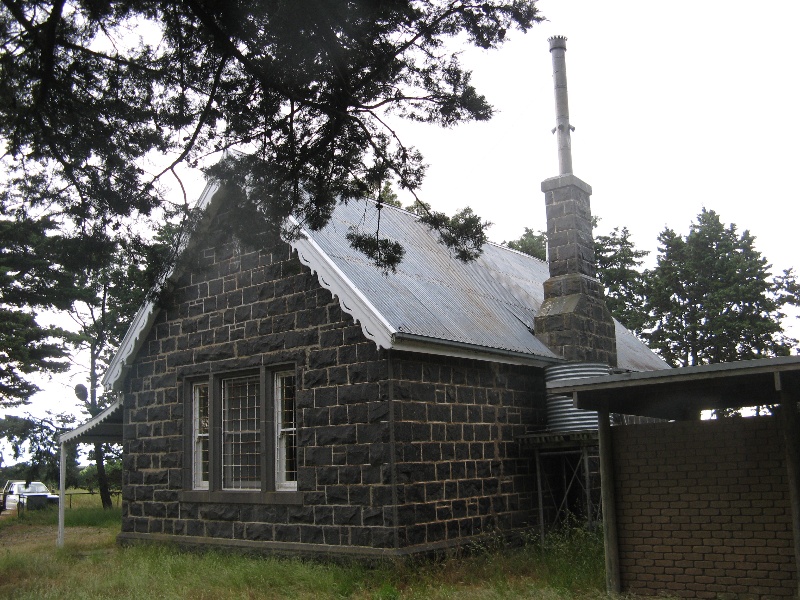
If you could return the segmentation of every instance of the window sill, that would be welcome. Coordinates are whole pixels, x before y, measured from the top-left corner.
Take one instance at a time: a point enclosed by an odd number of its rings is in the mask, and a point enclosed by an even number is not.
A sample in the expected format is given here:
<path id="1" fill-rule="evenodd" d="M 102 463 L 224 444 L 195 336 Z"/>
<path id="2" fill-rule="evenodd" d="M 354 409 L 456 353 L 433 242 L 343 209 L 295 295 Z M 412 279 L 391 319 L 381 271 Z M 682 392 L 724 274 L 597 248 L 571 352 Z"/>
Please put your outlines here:
<path id="1" fill-rule="evenodd" d="M 186 502 L 241 504 L 267 504 L 290 505 L 303 505 L 303 492 L 293 491 L 256 492 L 252 491 L 234 491 L 224 490 L 220 491 L 192 490 L 180 492 L 180 500 Z"/>

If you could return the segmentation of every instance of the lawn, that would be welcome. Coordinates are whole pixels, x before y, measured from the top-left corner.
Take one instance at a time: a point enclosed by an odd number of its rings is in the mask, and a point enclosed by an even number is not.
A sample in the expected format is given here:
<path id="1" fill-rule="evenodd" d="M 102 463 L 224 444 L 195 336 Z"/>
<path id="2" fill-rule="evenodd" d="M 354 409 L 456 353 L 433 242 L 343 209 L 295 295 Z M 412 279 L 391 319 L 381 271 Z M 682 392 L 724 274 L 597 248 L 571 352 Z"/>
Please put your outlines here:
<path id="1" fill-rule="evenodd" d="M 428 562 L 419 559 L 397 560 L 370 567 L 355 563 L 336 564 L 293 559 L 232 555 L 217 552 L 187 553 L 171 547 L 141 546 L 122 548 L 114 543 L 120 521 L 120 510 L 104 511 L 94 507 L 79 507 L 66 511 L 65 548 L 55 549 L 57 512 L 53 510 L 0 518 L 0 597 L 47 599 L 80 598 L 184 598 L 216 600 L 258 598 L 390 600 L 411 599 L 456 599 L 460 600 L 533 598 L 552 599 L 591 599 L 605 597 L 601 534 L 578 529 L 550 537 L 544 545 L 534 541 L 515 550 L 494 545 L 472 548 L 472 552 Z"/>

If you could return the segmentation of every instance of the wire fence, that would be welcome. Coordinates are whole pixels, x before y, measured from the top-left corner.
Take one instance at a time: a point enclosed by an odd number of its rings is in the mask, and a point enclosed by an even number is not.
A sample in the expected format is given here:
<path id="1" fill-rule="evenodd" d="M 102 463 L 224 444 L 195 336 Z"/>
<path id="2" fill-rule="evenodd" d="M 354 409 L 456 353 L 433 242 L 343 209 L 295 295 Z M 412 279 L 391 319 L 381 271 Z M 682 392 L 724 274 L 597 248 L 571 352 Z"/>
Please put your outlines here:
<path id="1" fill-rule="evenodd" d="M 68 490 L 65 494 L 65 501 L 68 496 L 69 502 L 66 508 L 72 508 L 72 504 L 73 496 L 95 496 L 99 497 L 99 491 L 74 491 L 70 492 Z M 110 495 L 114 498 L 115 504 L 118 508 L 120 501 L 121 495 L 121 491 L 110 491 Z"/>
<path id="2" fill-rule="evenodd" d="M 51 503 L 46 496 L 21 494 L 16 506 L 17 516 L 26 510 L 36 510 L 44 508 L 50 504 L 57 507 L 57 501 Z M 99 502 L 99 491 L 68 491 L 64 493 L 66 508 L 73 509 L 73 499 L 76 495 L 77 497 L 88 496 L 97 497 Z M 121 491 L 109 491 L 117 508 L 120 505 Z M 79 504 L 86 504 L 79 499 L 75 502 Z M 4 500 L 0 494 L 0 501 Z"/>

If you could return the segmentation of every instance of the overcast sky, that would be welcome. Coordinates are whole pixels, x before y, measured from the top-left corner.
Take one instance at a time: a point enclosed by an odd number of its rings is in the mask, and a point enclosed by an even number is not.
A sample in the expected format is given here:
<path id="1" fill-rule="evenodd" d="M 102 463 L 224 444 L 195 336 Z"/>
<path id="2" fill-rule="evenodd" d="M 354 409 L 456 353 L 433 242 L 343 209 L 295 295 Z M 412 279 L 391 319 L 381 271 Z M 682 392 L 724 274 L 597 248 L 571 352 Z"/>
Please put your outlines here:
<path id="1" fill-rule="evenodd" d="M 420 148 L 430 166 L 420 196 L 439 210 L 450 212 L 468 206 L 493 223 L 489 238 L 498 242 L 519 237 L 526 226 L 536 230 L 545 229 L 544 197 L 540 190 L 541 181 L 557 174 L 552 68 L 547 38 L 553 35 L 567 36 L 567 62 L 574 173 L 593 187 L 592 211 L 601 218 L 599 230 L 603 234 L 615 226 L 628 226 L 639 249 L 655 251 L 657 235 L 666 225 L 683 234 L 703 207 L 717 211 L 725 223 L 734 223 L 756 235 L 756 247 L 773 263 L 775 271 L 800 265 L 796 253 L 800 192 L 798 188 L 800 85 L 798 81 L 800 3 L 795 0 L 729 1 L 657 2 L 598 0 L 540 0 L 537 5 L 548 20 L 524 34 L 511 32 L 509 42 L 498 52 L 466 51 L 462 61 L 473 70 L 476 87 L 488 97 L 498 111 L 494 120 L 443 130 L 428 125 L 403 125 L 403 140 Z M 48 387 L 44 405 L 57 396 L 61 405 L 72 404 L 72 380 Z"/>
<path id="2" fill-rule="evenodd" d="M 658 233 L 668 226 L 683 234 L 703 207 L 717 211 L 722 219 L 756 235 L 756 246 L 779 270 L 795 266 L 800 192 L 795 181 L 798 170 L 800 127 L 800 84 L 798 80 L 800 2 L 770 0 L 749 4 L 738 1 L 661 2 L 568 0 L 539 0 L 538 7 L 548 20 L 522 36 L 517 31 L 499 52 L 466 52 L 463 61 L 473 69 L 475 86 L 489 97 L 499 114 L 492 120 L 443 131 L 421 126 L 408 127 L 408 137 L 420 148 L 430 166 L 421 196 L 439 209 L 454 210 L 468 205 L 493 224 L 489 238 L 498 242 L 519 237 L 525 227 L 546 229 L 541 181 L 558 174 L 551 61 L 547 38 L 559 34 L 568 38 L 566 55 L 572 137 L 574 173 L 593 187 L 592 210 L 601 219 L 599 230 L 603 234 L 615 226 L 628 226 L 639 248 L 655 252 Z"/>

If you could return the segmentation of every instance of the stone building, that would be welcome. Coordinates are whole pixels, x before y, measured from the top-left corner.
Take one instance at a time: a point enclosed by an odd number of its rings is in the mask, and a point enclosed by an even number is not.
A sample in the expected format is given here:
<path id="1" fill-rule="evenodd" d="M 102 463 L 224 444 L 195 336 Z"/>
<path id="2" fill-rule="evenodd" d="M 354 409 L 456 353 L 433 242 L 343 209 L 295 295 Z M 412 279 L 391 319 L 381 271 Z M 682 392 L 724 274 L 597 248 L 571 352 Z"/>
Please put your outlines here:
<path id="1" fill-rule="evenodd" d="M 197 234 L 171 276 L 169 302 L 142 306 L 103 384 L 120 392 L 118 401 L 93 420 L 60 437 L 62 442 L 124 440 L 123 542 L 140 540 L 274 552 L 368 557 L 397 556 L 458 546 L 483 535 L 544 529 L 543 493 L 552 470 L 543 456 L 579 452 L 585 462 L 591 444 L 600 466 L 607 591 L 703 598 L 797 597 L 800 578 L 800 416 L 800 356 L 671 369 L 610 317 L 595 272 L 588 185 L 573 175 L 563 38 L 552 38 L 560 175 L 544 181 L 549 264 L 490 243 L 473 264 L 456 262 L 412 213 L 363 201 L 337 206 L 327 227 L 288 244 L 276 240 L 269 248 L 249 249 L 207 227 Z M 402 242 L 408 252 L 397 273 L 383 274 L 349 246 L 346 236 L 352 227 L 374 232 L 381 212 L 381 234 Z M 754 419 L 697 420 L 701 410 L 769 405 L 776 415 Z M 226 205 L 226 192 L 209 186 L 200 201 L 210 219 Z M 592 422 L 593 432 L 570 433 L 564 422 Z M 595 411 L 589 419 L 559 414 L 563 407 L 576 413 Z M 64 543 L 62 511 L 58 543 Z"/>
<path id="2" fill-rule="evenodd" d="M 595 271 L 589 202 L 591 188 L 572 174 L 562 37 L 550 41 L 555 69 L 560 175 L 542 183 L 547 208 L 549 264 L 498 245 L 487 244 L 478 260 L 465 264 L 453 258 L 431 230 L 412 213 L 364 200 L 337 205 L 327 226 L 288 243 L 276 239 L 270 247 L 248 248 L 213 227 L 214 216 L 226 209 L 226 190 L 209 185 L 199 202 L 207 221 L 193 237 L 169 279 L 169 297 L 157 305 L 151 302 L 140 309 L 103 383 L 120 394 L 120 401 L 96 421 L 121 422 L 123 443 L 123 520 L 120 541 L 148 540 L 290 553 L 391 556 L 449 548 L 488 534 L 508 534 L 540 526 L 535 455 L 521 444 L 522 436 L 547 431 L 545 375 L 547 368 L 585 362 L 618 371 L 650 371 L 667 366 L 609 315 Z M 380 235 L 402 242 L 407 254 L 395 273 L 384 273 L 351 247 L 346 237 L 351 228 L 375 232 L 380 215 Z M 72 437 L 91 435 L 88 424 Z"/>
<path id="3" fill-rule="evenodd" d="M 258 250 L 243 248 L 235 240 L 216 237 L 211 226 L 196 235 L 171 277 L 169 298 L 158 306 L 149 302 L 139 313 L 104 382 L 122 395 L 124 476 L 122 541 L 153 540 L 303 553 L 395 555 L 455 546 L 482 534 L 509 533 L 537 525 L 534 459 L 520 448 L 519 435 L 546 429 L 544 369 L 566 362 L 534 335 L 549 273 L 546 262 L 490 243 L 476 262 L 466 264 L 452 258 L 433 233 L 410 212 L 383 206 L 380 233 L 403 242 L 407 253 L 396 273 L 384 274 L 350 246 L 345 237 L 351 226 L 376 227 L 378 208 L 369 200 L 338 206 L 328 226 L 292 242 Z M 664 364 L 618 323 L 613 323 L 619 369 L 636 371 L 663 368 Z M 225 192 L 211 186 L 200 201 L 211 215 L 225 207 Z"/>
<path id="4" fill-rule="evenodd" d="M 228 210 L 227 191 L 209 185 L 198 203 L 206 216 L 168 278 L 168 296 L 142 306 L 102 383 L 119 394 L 119 401 L 98 418 L 62 438 L 62 443 L 102 434 L 123 437 L 123 516 L 121 541 L 146 540 L 302 554 L 393 556 L 457 546 L 484 534 L 509 534 L 541 525 L 541 497 L 536 470 L 538 456 L 522 445 L 523 437 L 547 431 L 545 371 L 549 368 L 588 363 L 607 371 L 649 371 L 667 366 L 610 316 L 595 271 L 589 200 L 591 188 L 572 174 L 563 37 L 550 40 L 554 66 L 560 174 L 541 185 L 546 199 L 549 264 L 501 246 L 487 244 L 478 260 L 465 264 L 453 258 L 431 230 L 412 213 L 364 200 L 339 204 L 326 227 L 288 242 L 279 241 L 252 249 L 213 224 Z M 346 234 L 353 228 L 375 232 L 380 221 L 381 236 L 400 241 L 407 251 L 396 273 L 384 273 L 349 245 Z"/>

